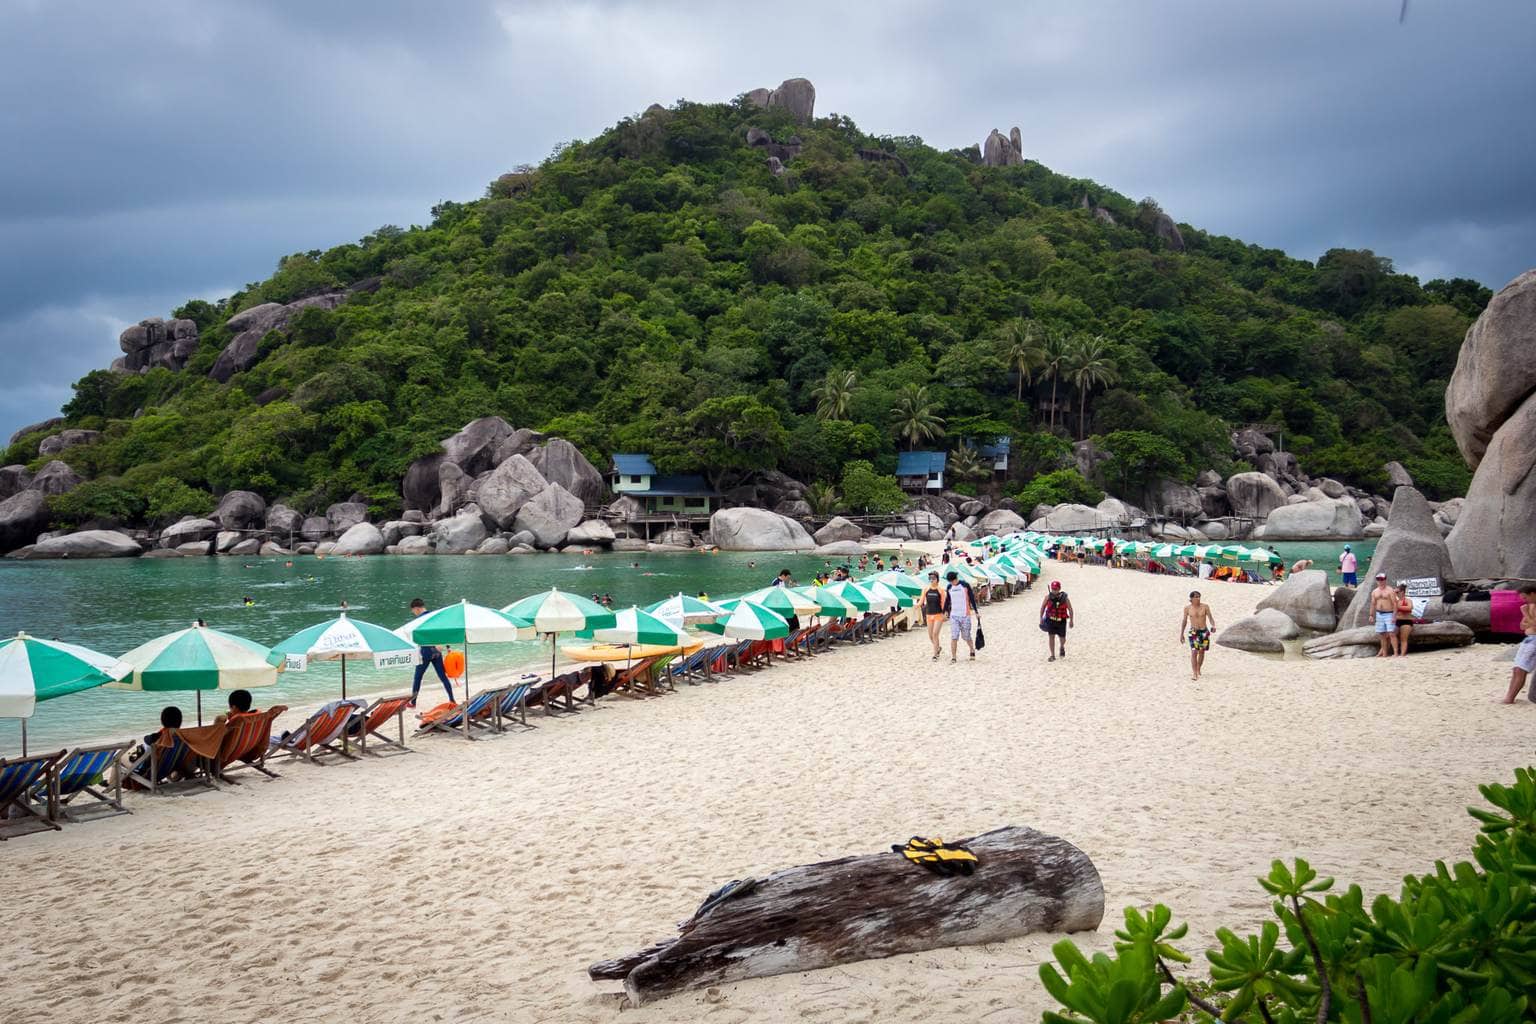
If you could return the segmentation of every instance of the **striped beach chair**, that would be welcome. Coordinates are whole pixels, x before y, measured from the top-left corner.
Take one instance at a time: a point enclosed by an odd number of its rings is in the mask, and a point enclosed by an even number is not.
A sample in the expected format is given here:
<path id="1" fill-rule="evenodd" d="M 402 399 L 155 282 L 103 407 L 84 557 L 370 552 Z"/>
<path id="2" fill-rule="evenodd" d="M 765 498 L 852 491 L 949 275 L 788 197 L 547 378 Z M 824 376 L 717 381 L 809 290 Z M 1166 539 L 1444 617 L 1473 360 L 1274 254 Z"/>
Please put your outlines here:
<path id="1" fill-rule="evenodd" d="M 173 730 L 162 729 L 155 742 L 147 744 L 141 754 L 130 762 L 125 780 L 129 785 L 148 790 L 152 794 L 163 793 L 173 774 L 181 773 L 185 782 L 204 776 L 185 741 Z"/>
<path id="2" fill-rule="evenodd" d="M 301 757 L 313 764 L 323 764 L 317 758 L 317 754 L 332 753 L 350 760 L 357 760 L 346 748 L 346 732 L 353 715 L 362 713 L 367 706 L 363 699 L 349 698 L 327 704 L 315 712 L 296 730 L 271 739 L 267 758 L 278 756 Z"/>
<path id="3" fill-rule="evenodd" d="M 38 793 L 46 799 L 50 819 L 77 822 L 81 820 L 71 813 L 70 804 L 81 798 L 107 807 L 110 815 L 131 813 L 122 802 L 121 774 L 110 771 L 123 755 L 134 747 L 134 741 L 76 748 L 60 759 L 38 786 Z"/>
<path id="4" fill-rule="evenodd" d="M 357 718 L 353 719 L 349 727 L 358 739 L 361 753 L 382 756 L 383 751 L 376 749 L 370 752 L 369 741 L 372 736 L 376 747 L 381 745 L 399 752 L 409 752 L 410 748 L 405 744 L 404 715 L 409 708 L 412 699 L 409 694 L 378 699 Z M 397 739 L 391 739 L 384 731 L 392 720 L 397 725 Z"/>
<path id="5" fill-rule="evenodd" d="M 538 676 L 525 676 L 524 680 L 505 689 L 501 698 L 497 703 L 494 715 L 496 729 L 503 732 L 506 727 L 503 723 L 509 723 L 514 719 L 525 729 L 537 728 L 528 723 L 527 718 L 528 698 L 533 689 L 541 680 Z"/>
<path id="6" fill-rule="evenodd" d="M 506 687 L 479 692 L 467 702 L 443 709 L 439 715 L 436 708 L 422 716 L 421 724 L 414 735 L 419 736 L 434 732 L 447 732 L 463 734 L 470 739 L 474 739 L 473 730 L 477 728 L 492 728 L 499 700 L 504 696 Z M 465 734 L 466 717 L 471 731 Z"/>
<path id="7" fill-rule="evenodd" d="M 239 785 L 238 780 L 229 777 L 228 773 L 244 766 L 272 778 L 280 777 L 265 767 L 265 762 L 271 748 L 271 732 L 273 721 L 287 710 L 286 706 L 278 705 L 264 711 L 229 714 L 227 721 L 229 728 L 212 769 L 218 780 Z"/>
<path id="8" fill-rule="evenodd" d="M 7 816 L 0 820 L 0 826 L 8 826 L 20 820 L 37 821 L 52 831 L 61 829 L 49 814 L 46 798 L 40 808 L 34 801 L 39 784 L 46 786 L 47 775 L 66 752 L 62 750 L 56 752 L 13 759 L 0 759 L 0 809 Z M 0 830 L 0 842 L 10 837 Z"/>

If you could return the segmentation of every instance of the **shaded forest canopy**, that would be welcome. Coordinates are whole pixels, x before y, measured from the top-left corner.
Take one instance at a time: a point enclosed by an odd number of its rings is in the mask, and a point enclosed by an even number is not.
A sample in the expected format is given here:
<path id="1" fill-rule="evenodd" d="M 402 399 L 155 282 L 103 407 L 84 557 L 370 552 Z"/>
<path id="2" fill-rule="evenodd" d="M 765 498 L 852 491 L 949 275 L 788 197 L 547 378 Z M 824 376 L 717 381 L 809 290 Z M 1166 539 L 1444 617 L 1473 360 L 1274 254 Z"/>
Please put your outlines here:
<path id="1" fill-rule="evenodd" d="M 1190 480 L 1199 469 L 1233 470 L 1230 429 L 1259 422 L 1279 431 L 1306 471 L 1381 491 L 1385 461 L 1399 459 L 1433 498 L 1463 493 L 1468 475 L 1444 424 L 1443 393 L 1465 331 L 1490 294 L 1469 280 L 1419 282 L 1369 251 L 1331 250 L 1314 263 L 1181 224 L 1182 252 L 1158 233 L 1159 208 L 1041 166 L 981 167 L 975 150 L 940 152 L 911 137 L 870 137 L 841 115 L 796 125 L 787 111 L 738 102 L 658 107 L 495 180 L 478 201 L 439 203 L 426 227 L 383 227 L 355 243 L 283 257 L 274 275 L 217 303 L 191 301 L 174 313 L 198 324 L 200 343 L 184 370 L 87 374 L 65 411 L 71 425 L 104 431 L 99 443 L 67 452 L 71 466 L 96 482 L 82 498 L 169 517 L 229 488 L 248 488 L 306 509 L 363 492 L 380 513 L 397 509 L 404 468 L 466 422 L 488 413 L 572 439 L 601 468 L 612 451 L 650 451 L 662 472 L 705 471 L 718 481 L 774 467 L 808 482 L 840 482 L 844 463 L 863 459 L 889 474 L 897 451 L 1007 433 L 1015 439 L 1010 492 L 1070 464 L 1071 439 L 1116 436 L 1130 452 L 1094 483 L 1130 487 L 1152 474 Z M 229 337 L 228 317 L 262 303 L 290 301 L 368 281 L 336 309 L 308 308 L 264 338 L 253 366 L 220 385 L 207 374 Z M 746 138 L 749 127 L 801 145 L 779 174 Z M 41 464 L 32 436 L 14 444 L 5 461 Z"/>

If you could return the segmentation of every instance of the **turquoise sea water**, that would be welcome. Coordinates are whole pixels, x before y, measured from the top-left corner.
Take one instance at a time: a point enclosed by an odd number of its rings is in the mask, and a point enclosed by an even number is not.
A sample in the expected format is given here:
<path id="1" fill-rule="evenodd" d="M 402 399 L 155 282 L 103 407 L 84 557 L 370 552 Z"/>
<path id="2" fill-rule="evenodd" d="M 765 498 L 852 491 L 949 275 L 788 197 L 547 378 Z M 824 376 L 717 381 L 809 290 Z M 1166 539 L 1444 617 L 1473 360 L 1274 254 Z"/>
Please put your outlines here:
<path id="1" fill-rule="evenodd" d="M 204 558 L 172 560 L 105 560 L 86 562 L 0 562 L 0 636 L 25 632 L 81 644 L 114 656 L 202 617 L 213 627 L 273 645 L 305 627 L 334 616 L 344 599 L 352 616 L 393 628 L 406 622 L 410 599 L 421 596 L 431 608 L 462 599 L 498 607 L 551 586 L 583 595 L 611 593 L 617 608 L 647 604 L 678 592 L 723 597 L 767 585 L 782 567 L 804 581 L 826 561 L 812 556 L 768 553 L 636 553 L 586 556 L 295 558 L 290 569 L 283 559 Z M 123 737 L 152 731 L 162 705 L 177 702 L 191 721 L 194 695 L 95 690 L 40 704 L 29 725 L 29 744 L 34 751 L 87 740 Z M 303 673 L 283 673 L 276 686 L 256 694 L 258 705 L 318 703 L 340 695 L 339 665 L 318 662 Z M 547 641 L 475 646 L 470 653 L 472 682 L 476 671 L 548 664 Z M 379 670 L 357 662 L 348 664 L 349 694 L 409 690 L 411 671 Z M 1298 542 L 1273 545 L 1288 563 L 1311 557 L 1338 582 L 1337 555 L 1343 544 Z M 0 719 L 0 756 L 19 751 L 20 724 Z M 437 702 L 442 692 L 434 673 L 423 681 L 424 701 Z M 209 692 L 203 699 L 207 719 L 223 707 L 225 695 Z M 1353 542 L 1364 574 L 1375 541 Z"/>
<path id="2" fill-rule="evenodd" d="M 618 608 L 648 604 L 680 591 L 722 597 L 769 585 L 780 568 L 790 568 L 797 580 L 808 580 L 825 559 L 774 553 L 627 553 L 588 556 L 295 558 L 290 569 L 283 559 L 200 558 L 172 560 L 120 559 L 65 563 L 0 561 L 0 636 L 24 630 L 36 636 L 61 639 L 115 655 L 202 617 L 208 625 L 270 645 L 335 614 L 344 599 L 352 616 L 393 628 L 407 621 L 409 601 L 421 596 L 431 608 L 462 599 L 497 607 L 553 586 L 585 596 L 609 593 Z M 192 720 L 195 695 L 133 692 L 100 689 L 41 703 L 28 725 L 30 750 L 91 739 L 126 737 L 151 731 L 164 704 L 177 703 Z M 306 672 L 281 674 L 275 687 L 256 692 L 258 705 L 318 703 L 341 695 L 338 663 L 314 663 Z M 476 646 L 470 652 L 471 683 L 477 670 L 549 663 L 547 640 Z M 367 662 L 350 662 L 347 669 L 349 694 L 410 690 L 411 670 L 376 670 Z M 0 719 L 0 756 L 20 750 L 20 728 L 17 721 Z M 424 700 L 434 704 L 443 698 L 440 684 L 431 672 L 423 682 Z M 227 695 L 204 693 L 205 719 L 223 708 Z"/>

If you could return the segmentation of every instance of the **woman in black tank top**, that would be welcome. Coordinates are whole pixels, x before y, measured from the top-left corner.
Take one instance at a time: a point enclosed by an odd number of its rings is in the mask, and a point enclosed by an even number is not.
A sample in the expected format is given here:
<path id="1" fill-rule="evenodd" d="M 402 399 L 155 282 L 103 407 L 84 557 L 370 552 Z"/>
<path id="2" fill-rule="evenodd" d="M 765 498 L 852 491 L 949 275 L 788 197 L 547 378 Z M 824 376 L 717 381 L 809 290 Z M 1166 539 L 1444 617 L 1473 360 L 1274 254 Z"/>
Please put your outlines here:
<path id="1" fill-rule="evenodd" d="M 928 576 L 928 585 L 922 595 L 922 607 L 930 641 L 933 647 L 933 660 L 937 661 L 941 653 L 941 630 L 945 617 L 943 613 L 943 594 L 937 572 L 930 572 Z"/>

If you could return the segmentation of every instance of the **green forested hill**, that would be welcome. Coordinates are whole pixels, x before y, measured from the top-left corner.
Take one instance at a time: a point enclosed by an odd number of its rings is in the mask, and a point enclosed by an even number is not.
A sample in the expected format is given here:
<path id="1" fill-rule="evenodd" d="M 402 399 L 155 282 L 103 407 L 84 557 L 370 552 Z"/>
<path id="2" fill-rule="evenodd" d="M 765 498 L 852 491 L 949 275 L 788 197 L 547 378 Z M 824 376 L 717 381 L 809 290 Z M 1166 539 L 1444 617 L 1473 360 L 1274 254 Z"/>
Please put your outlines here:
<path id="1" fill-rule="evenodd" d="M 183 371 L 88 374 L 65 411 L 72 425 L 103 430 L 102 440 L 64 455 L 88 483 L 59 514 L 206 512 L 204 493 L 244 487 L 312 509 L 360 490 L 388 512 L 407 464 L 471 418 L 491 413 L 573 439 L 600 465 L 611 450 L 651 451 L 664 471 L 707 470 L 719 483 L 750 470 L 775 467 L 807 481 L 837 482 L 844 461 L 865 458 L 887 473 L 901 447 L 953 446 L 961 436 L 1014 435 L 1016 491 L 1033 475 L 1059 467 L 1070 439 L 1097 434 L 1118 457 L 1106 468 L 1126 484 L 1151 473 L 1191 479 L 1198 469 L 1230 470 L 1230 428 L 1257 422 L 1278 428 L 1307 471 L 1380 490 L 1383 462 L 1398 458 L 1433 497 L 1462 492 L 1467 474 L 1443 424 L 1443 391 L 1465 329 L 1489 296 L 1472 281 L 1418 283 L 1368 251 L 1333 250 L 1314 263 L 1182 226 L 1183 252 L 1163 241 L 1157 207 L 1039 166 L 981 167 L 975 151 L 938 152 L 914 138 L 871 138 L 840 116 L 796 126 L 785 111 L 738 103 L 658 108 L 492 182 L 483 199 L 437 205 L 427 227 L 382 228 L 358 242 L 282 258 L 273 276 L 215 304 L 194 300 L 175 313 L 198 324 L 200 345 Z M 238 311 L 362 283 L 337 309 L 308 309 L 262 340 L 257 362 L 222 385 L 208 377 Z M 763 148 L 746 145 L 749 126 L 803 146 L 776 176 Z M 15 443 L 4 461 L 38 464 L 36 436 Z"/>

